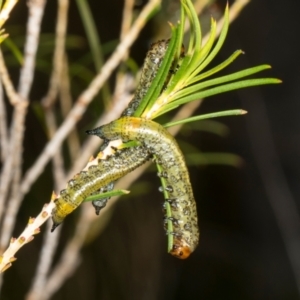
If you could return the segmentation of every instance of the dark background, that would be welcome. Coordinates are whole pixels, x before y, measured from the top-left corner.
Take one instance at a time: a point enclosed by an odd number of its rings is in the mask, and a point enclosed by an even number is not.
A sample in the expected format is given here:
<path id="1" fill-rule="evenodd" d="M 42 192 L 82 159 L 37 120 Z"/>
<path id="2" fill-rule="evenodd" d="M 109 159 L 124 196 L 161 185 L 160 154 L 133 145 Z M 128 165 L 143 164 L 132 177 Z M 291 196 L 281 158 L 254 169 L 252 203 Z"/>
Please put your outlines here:
<path id="1" fill-rule="evenodd" d="M 166 238 L 162 229 L 162 215 L 161 210 L 162 196 L 157 190 L 159 182 L 154 172 L 148 172 L 131 189 L 137 193 L 139 184 L 152 182 L 145 193 L 133 198 L 126 197 L 118 203 L 111 221 L 101 236 L 83 249 L 81 263 L 75 274 L 67 281 L 53 299 L 220 299 L 292 299 L 300 299 L 299 252 L 300 239 L 298 210 L 300 193 L 299 183 L 300 167 L 298 156 L 300 152 L 299 134 L 300 124 L 299 112 L 300 104 L 300 46 L 299 42 L 300 20 L 300 0 L 252 0 L 239 17 L 231 26 L 224 46 L 216 59 L 216 63 L 221 62 L 237 49 L 243 49 L 247 53 L 227 69 L 228 73 L 264 63 L 272 65 L 272 70 L 264 72 L 256 77 L 275 77 L 283 80 L 283 84 L 251 88 L 215 96 L 204 101 L 198 113 L 204 113 L 235 108 L 244 108 L 250 114 L 240 117 L 230 117 L 219 120 L 228 126 L 230 133 L 225 139 L 202 131 L 186 132 L 177 139 L 188 142 L 203 152 L 225 152 L 237 154 L 243 159 L 242 167 L 200 165 L 190 167 L 191 180 L 197 202 L 201 235 L 199 246 L 189 259 L 182 261 L 174 258 L 166 252 Z M 42 236 L 18 253 L 18 260 L 6 275 L 3 290 L 3 299 L 22 299 L 31 282 Z M 123 2 L 119 0 L 104 1 L 90 1 L 102 42 L 107 42 L 118 37 Z M 27 156 L 23 167 L 29 166 L 45 141 L 44 133 L 35 128 L 37 122 L 31 111 L 28 118 L 25 152 Z M 159 15 L 149 23 L 132 49 L 132 56 L 141 64 L 149 43 L 153 41 L 160 19 L 164 19 L 166 27 L 169 16 Z M 75 3 L 71 2 L 69 33 L 85 36 Z M 34 188 L 39 195 L 50 194 L 53 187 L 49 168 Z M 52 1 L 48 6 L 43 26 L 43 32 L 54 32 L 56 4 Z M 39 99 L 47 88 L 47 81 L 41 78 L 32 94 L 32 99 Z M 24 205 L 20 218 L 20 230 L 29 215 L 34 215 L 31 207 Z M 32 263 L 27 269 L 23 267 L 28 255 L 32 255 Z M 225 1 L 219 1 L 214 8 L 224 9 Z M 77 58 L 78 53 L 72 51 L 70 60 Z M 168 8 L 171 2 L 165 0 L 163 8 Z M 87 126 L 87 121 L 83 120 L 80 126 Z M 20 10 L 19 21 L 24 17 Z M 13 289 L 17 281 L 19 289 Z M 44 196 L 39 201 L 46 202 Z"/>

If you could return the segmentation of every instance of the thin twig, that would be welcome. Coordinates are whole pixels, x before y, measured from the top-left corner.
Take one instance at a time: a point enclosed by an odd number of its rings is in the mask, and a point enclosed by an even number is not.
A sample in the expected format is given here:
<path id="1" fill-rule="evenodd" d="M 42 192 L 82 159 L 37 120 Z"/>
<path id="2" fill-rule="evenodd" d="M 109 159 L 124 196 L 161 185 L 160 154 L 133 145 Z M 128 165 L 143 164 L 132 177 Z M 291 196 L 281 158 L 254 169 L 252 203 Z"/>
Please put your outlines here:
<path id="1" fill-rule="evenodd" d="M 21 70 L 18 92 L 22 98 L 27 99 L 32 85 L 34 74 L 36 58 L 36 54 L 38 46 L 40 33 L 41 23 L 43 17 L 46 0 L 31 0 L 28 2 L 29 10 L 29 17 L 27 25 L 27 29 L 25 46 L 24 51 L 24 61 L 23 66 Z"/>
<path id="2" fill-rule="evenodd" d="M 132 0 L 126 0 L 124 4 L 123 12 L 122 17 L 122 21 L 120 33 L 120 40 L 122 41 L 130 29 L 133 17 L 134 1 Z M 114 93 L 112 103 L 115 99 L 119 99 L 119 96 L 124 94 L 123 93 L 124 89 L 123 90 L 123 85 L 126 77 L 127 77 L 125 73 L 123 71 L 122 64 L 116 76 L 116 81 Z M 124 61 L 128 58 L 128 53 L 124 56 L 123 61 Z"/>
<path id="3" fill-rule="evenodd" d="M 159 5 L 160 1 L 158 0 L 151 0 L 144 8 L 134 23 L 129 33 L 118 46 L 115 51 L 105 64 L 100 72 L 91 83 L 87 89 L 80 95 L 73 108 L 63 123 L 58 129 L 54 138 L 48 142 L 46 146 L 32 167 L 26 173 L 21 186 L 21 192 L 23 195 L 27 193 L 33 183 L 43 170 L 45 166 L 69 133 L 82 116 L 85 111 L 87 106 L 92 100 L 104 83 L 126 54 L 129 48 L 135 40 L 147 21 L 149 16 L 155 8 Z"/>
<path id="4" fill-rule="evenodd" d="M 16 123 L 15 121 L 20 118 L 20 114 L 23 114 L 23 111 L 26 110 L 27 102 L 22 100 L 20 96 L 16 91 L 11 80 L 7 69 L 4 60 L 1 50 L 0 51 L 0 76 L 10 103 L 11 105 L 15 107 L 10 133 L 10 140 L 7 139 L 7 143 L 6 146 L 9 153 L 14 153 L 20 148 L 19 144 L 21 135 L 17 136 L 18 133 L 22 132 L 22 127 L 18 128 L 19 122 Z M 13 166 L 16 158 L 15 155 L 9 155 L 5 160 L 2 169 L 0 177 L 0 220 L 3 214 L 4 205 L 11 185 L 10 185 L 14 172 L 15 168 Z M 1 242 L 0 244 L 0 252 L 1 250 Z M 4 108 L 3 111 L 4 114 Z M 17 132 L 14 131 L 17 130 Z"/>
<path id="5" fill-rule="evenodd" d="M 128 83 L 128 77 L 123 77 L 123 82 L 119 78 L 118 90 L 119 91 L 115 90 L 112 103 L 112 107 L 109 111 L 104 113 L 97 121 L 94 126 L 95 127 L 102 125 L 117 119 L 127 106 L 129 101 L 132 96 L 128 92 L 128 86 L 131 86 Z M 71 177 L 82 169 L 91 155 L 91 154 L 96 152 L 99 147 L 102 143 L 101 139 L 96 139 L 90 136 L 85 142 L 82 147 L 80 151 L 78 152 L 76 160 L 74 162 L 72 167 L 68 173 L 67 178 Z M 121 88 L 124 91 L 121 96 Z M 115 97 L 118 93 L 119 97 Z"/>
<path id="6" fill-rule="evenodd" d="M 127 51 L 129 47 L 137 37 L 139 32 L 143 27 L 148 19 L 148 17 L 151 13 L 159 4 L 159 0 L 153 0 L 146 5 L 134 24 L 127 36 L 125 37 L 123 42 L 118 46 L 115 52 L 104 66 L 102 71 L 93 81 L 90 86 L 80 97 L 64 123 L 57 132 L 55 137 L 49 142 L 44 151 L 44 155 L 41 155 L 29 173 L 25 178 L 21 187 L 23 193 L 27 191 L 30 187 L 30 186 L 42 170 L 41 169 L 55 153 L 56 148 L 60 146 L 63 140 L 69 131 L 78 120 L 79 118 L 85 110 L 86 105 L 91 101 L 93 96 L 96 92 L 97 88 L 100 88 L 104 81 L 117 65 Z M 42 158 L 46 156 L 46 160 Z"/>
<path id="7" fill-rule="evenodd" d="M 131 26 L 133 13 L 134 4 L 134 0 L 126 0 L 124 4 L 123 12 L 122 17 L 122 22 L 121 26 L 120 35 L 121 40 L 124 38 L 129 31 Z"/>
<path id="8" fill-rule="evenodd" d="M 13 155 L 9 155 L 6 159 L 1 173 L 0 188 L 0 220 L 4 212 L 4 207 L 5 201 L 7 197 L 8 192 L 11 186 L 11 181 L 14 174 L 16 172 L 15 165 L 17 161 Z M 22 105 L 18 105 L 16 108 L 17 112 L 15 110 L 13 117 L 14 123 L 11 128 L 10 133 L 14 132 L 14 136 L 12 137 L 10 142 L 8 148 L 9 153 L 17 153 L 14 151 L 21 151 L 21 147 L 19 143 L 22 138 L 22 134 L 23 132 L 22 127 L 18 126 L 22 120 L 20 120 L 24 114 L 26 107 Z M 5 235 L 5 228 L 3 223 L 3 227 L 0 231 L 1 232 L 0 243 L 0 252 L 1 254 L 3 247 L 8 243 L 3 241 L 2 245 L 1 241 Z M 18 205 L 14 202 L 10 202 L 9 207 L 11 210 L 6 212 L 5 216 L 6 220 L 8 215 L 13 209 L 14 211 L 19 209 Z M 14 218 L 9 220 L 10 224 L 14 222 Z M 9 237 L 11 233 L 6 237 L 6 242 Z M 14 206 L 11 205 L 14 204 Z"/>
<path id="9" fill-rule="evenodd" d="M 55 39 L 55 46 L 53 58 L 53 70 L 51 74 L 50 83 L 48 91 L 46 96 L 42 99 L 42 104 L 44 108 L 48 108 L 53 105 L 57 97 L 58 92 L 63 69 L 64 65 L 65 47 L 65 43 L 67 27 L 69 0 L 58 0 L 58 13 L 56 26 Z"/>
<path id="10" fill-rule="evenodd" d="M 17 251 L 27 243 L 33 240 L 33 235 L 38 234 L 40 230 L 41 225 L 45 223 L 51 216 L 53 210 L 55 206 L 54 200 L 58 197 L 53 191 L 50 202 L 49 204 L 45 204 L 38 216 L 35 218 L 29 218 L 29 222 L 28 222 L 27 226 L 17 239 L 11 238 L 10 244 L 3 254 L 0 255 L 0 273 L 4 272 L 10 267 L 12 262 L 16 260 L 15 255 Z M 106 159 L 108 155 L 111 155 L 111 148 L 106 148 L 103 152 L 99 153 L 97 157 L 92 161 L 87 164 L 86 168 L 88 168 L 91 164 L 95 164 L 99 158 Z M 116 147 L 120 146 L 121 143 L 117 141 L 113 141 L 113 146 Z"/>
<path id="11" fill-rule="evenodd" d="M 121 71 L 119 71 L 116 76 L 116 82 L 114 92 L 111 103 L 111 109 L 103 114 L 97 121 L 94 126 L 96 127 L 109 122 L 119 117 L 122 112 L 127 106 L 132 97 L 129 93 L 131 89 L 131 85 L 129 83 L 129 76 L 125 74 Z M 80 152 L 78 152 L 76 160 L 74 162 L 72 169 L 69 171 L 68 178 L 79 171 L 85 164 L 88 158 L 95 152 L 102 142 L 101 140 L 96 140 L 90 137 L 87 140 L 82 147 Z M 124 5 L 123 12 L 120 37 L 120 39 L 122 42 L 130 30 L 130 26 L 132 22 L 133 14 L 134 0 L 126 0 Z M 128 57 L 128 53 L 124 55 L 123 61 Z"/>
<path id="12" fill-rule="evenodd" d="M 57 15 L 55 48 L 53 58 L 53 70 L 51 76 L 49 88 L 46 96 L 43 98 L 42 103 L 45 113 L 45 118 L 48 130 L 49 139 L 52 139 L 57 129 L 54 110 L 54 105 L 60 88 L 63 71 L 65 54 L 65 43 L 67 27 L 68 15 L 69 0 L 58 0 L 58 11 Z M 28 298 L 33 299 L 40 299 L 43 293 L 43 289 L 46 282 L 51 263 L 57 246 L 60 234 L 51 235 L 49 227 L 44 238 L 43 246 L 41 251 L 35 276 L 28 294 Z M 52 159 L 53 163 L 52 169 L 54 178 L 55 188 L 58 190 L 62 189 L 62 186 L 65 181 L 65 177 L 64 166 L 61 147 L 60 147 Z"/>
<path id="13" fill-rule="evenodd" d="M 55 292 L 59 289 L 66 279 L 70 277 L 80 264 L 81 260 L 79 256 L 78 249 L 81 249 L 86 236 L 90 227 L 88 222 L 81 222 L 81 227 L 77 226 L 73 238 L 68 243 L 62 255 L 60 260 L 49 277 L 46 284 L 44 288 L 44 292 L 39 299 L 44 300 L 50 299 Z M 32 298 L 28 298 L 27 300 L 32 300 Z"/>
<path id="14" fill-rule="evenodd" d="M 32 285 L 25 299 L 30 300 L 43 299 L 44 290 L 47 280 L 48 273 L 50 268 L 53 261 L 53 257 L 58 244 L 61 228 L 56 228 L 59 230 L 53 234 L 50 230 L 52 225 L 52 221 L 48 221 L 45 234 L 44 239 L 43 245 L 48 245 L 42 247 L 39 261 Z"/>
<path id="15" fill-rule="evenodd" d="M 12 262 L 16 260 L 15 256 L 16 252 L 20 250 L 21 247 L 33 240 L 35 234 L 38 234 L 40 231 L 40 227 L 49 217 L 55 205 L 52 200 L 48 205 L 45 205 L 40 214 L 35 218 L 30 218 L 26 228 L 21 234 L 18 238 L 11 238 L 9 246 L 5 252 L 0 256 L 0 273 L 6 271 L 10 267 Z M 55 200 L 55 195 L 51 198 Z"/>
<path id="16" fill-rule="evenodd" d="M 51 230 L 51 222 L 48 222 L 47 231 L 45 235 L 37 266 L 36 272 L 34 277 L 32 283 L 31 287 L 29 291 L 29 298 L 34 297 L 31 299 L 40 299 L 40 295 L 42 295 L 44 286 L 47 280 L 47 277 L 51 264 L 58 242 L 60 234 L 60 229 L 55 235 L 51 235 L 50 228 Z M 52 168 L 55 185 L 55 188 L 58 190 L 62 188 L 62 184 L 66 181 L 65 176 L 64 168 L 64 164 L 61 152 L 61 149 L 58 149 L 54 156 L 52 160 L 53 164 Z M 50 139 L 55 133 L 56 127 L 55 116 L 52 107 L 46 108 L 45 117 L 47 126 L 49 133 Z"/>
<path id="17" fill-rule="evenodd" d="M 8 155 L 8 145 L 7 120 L 6 109 L 4 100 L 3 87 L 2 83 L 0 81 L 0 149 L 1 161 L 3 164 Z"/>
<path id="18" fill-rule="evenodd" d="M 40 30 L 41 20 L 44 12 L 45 0 L 31 0 L 29 3 L 29 17 L 27 27 L 27 31 L 24 54 L 24 64 L 21 70 L 20 80 L 18 92 L 22 101 L 19 102 L 14 111 L 10 134 L 10 149 L 12 149 L 14 154 L 10 167 L 11 167 L 11 173 L 14 176 L 13 181 L 11 196 L 8 202 L 8 206 L 3 223 L 2 230 L 1 229 L 0 249 L 3 249 L 7 243 L 12 232 L 18 210 L 21 203 L 20 183 L 21 173 L 21 167 L 22 159 L 21 159 L 25 125 L 24 125 L 28 102 L 28 95 L 32 85 L 35 66 L 35 61 L 38 44 Z"/>
<path id="19" fill-rule="evenodd" d="M 0 74 L 3 85 L 5 89 L 6 94 L 11 105 L 14 106 L 19 104 L 22 100 L 20 96 L 16 91 L 11 80 L 7 69 L 5 63 L 3 55 L 1 49 L 0 51 Z"/>
<path id="20" fill-rule="evenodd" d="M 62 187 L 62 183 L 65 182 L 65 179 L 64 164 L 62 155 L 61 151 L 61 147 L 55 154 L 52 159 L 53 163 L 52 169 L 53 171 L 53 176 L 55 185 L 55 189 L 61 189 Z M 45 114 L 45 118 L 48 130 L 48 134 L 50 140 L 55 134 L 57 127 L 55 118 L 55 114 L 52 107 L 50 107 L 46 109 Z"/>
<path id="21" fill-rule="evenodd" d="M 61 82 L 59 88 L 59 97 L 61 108 L 63 118 L 66 118 L 67 114 L 68 114 L 72 107 L 72 100 L 70 88 L 69 70 L 68 59 L 66 55 L 65 54 L 65 58 L 63 60 L 63 68 L 61 76 Z M 78 154 L 80 150 L 80 142 L 76 127 L 74 127 L 67 138 L 68 150 L 70 154 L 70 161 L 75 161 Z"/>
<path id="22" fill-rule="evenodd" d="M 18 1 L 19 0 L 6 0 L 6 1 L 0 12 L 0 28 L 2 27 L 5 22 L 6 22 L 9 17 L 10 12 L 11 12 L 15 5 Z"/>

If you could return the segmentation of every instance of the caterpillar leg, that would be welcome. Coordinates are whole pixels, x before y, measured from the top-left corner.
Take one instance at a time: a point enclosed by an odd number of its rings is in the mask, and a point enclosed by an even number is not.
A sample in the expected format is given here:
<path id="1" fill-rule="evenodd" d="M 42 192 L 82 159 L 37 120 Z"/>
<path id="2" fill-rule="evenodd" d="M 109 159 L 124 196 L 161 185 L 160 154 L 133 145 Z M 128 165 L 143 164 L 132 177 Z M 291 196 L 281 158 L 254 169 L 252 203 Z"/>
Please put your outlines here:
<path id="1" fill-rule="evenodd" d="M 107 202 L 111 197 L 106 197 L 108 198 L 104 198 L 92 201 L 92 205 L 94 206 L 96 215 L 99 215 L 101 209 L 102 209 L 106 206 Z M 114 186 L 114 182 L 112 182 L 106 186 L 102 188 L 98 191 L 93 194 L 95 194 L 107 192 L 113 190 Z"/>

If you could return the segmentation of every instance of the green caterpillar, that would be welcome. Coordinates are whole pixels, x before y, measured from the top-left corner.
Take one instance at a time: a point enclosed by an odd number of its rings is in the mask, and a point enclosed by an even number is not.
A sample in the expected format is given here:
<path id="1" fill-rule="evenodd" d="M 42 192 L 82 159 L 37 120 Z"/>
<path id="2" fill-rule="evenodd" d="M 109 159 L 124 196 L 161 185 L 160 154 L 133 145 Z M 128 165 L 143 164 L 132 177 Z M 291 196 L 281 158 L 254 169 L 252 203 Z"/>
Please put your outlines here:
<path id="1" fill-rule="evenodd" d="M 62 223 L 66 216 L 72 212 L 81 204 L 83 200 L 96 191 L 108 185 L 112 182 L 120 178 L 129 173 L 144 163 L 149 157 L 149 153 L 143 147 L 137 146 L 138 147 L 125 148 L 117 151 L 112 155 L 104 159 L 97 159 L 96 164 L 92 164 L 88 166 L 86 171 L 83 171 L 73 177 L 68 183 L 66 189 L 62 190 L 59 195 L 54 201 L 56 205 L 52 212 L 53 225 L 51 231 L 52 233 L 56 227 Z"/>
<path id="2" fill-rule="evenodd" d="M 132 100 L 130 102 L 127 108 L 123 111 L 122 116 L 132 116 L 138 107 L 141 101 L 144 97 L 149 89 L 161 65 L 169 44 L 169 40 L 161 40 L 152 44 L 145 58 L 141 73 L 140 79 Z"/>
<path id="3" fill-rule="evenodd" d="M 165 200 L 170 203 L 172 213 L 172 217 L 166 217 L 173 225 L 173 232 L 166 232 L 173 235 L 173 244 L 170 253 L 179 258 L 187 258 L 195 249 L 199 241 L 199 234 L 196 205 L 191 186 L 188 171 L 183 156 L 175 139 L 161 125 L 150 120 L 133 117 L 127 117 L 125 116 L 115 121 L 86 132 L 89 134 L 97 135 L 101 138 L 110 140 L 121 139 L 125 142 L 131 140 L 135 140 L 141 143 L 147 150 L 158 158 L 159 162 L 163 169 L 163 176 L 167 184 L 166 189 L 171 197 Z"/>
<path id="4" fill-rule="evenodd" d="M 136 110 L 149 89 L 160 67 L 169 44 L 169 40 L 162 40 L 151 44 L 151 45 L 144 62 L 142 68 L 140 79 L 132 100 L 129 103 L 127 108 L 123 111 L 122 116 L 131 116 Z M 104 199 L 96 200 L 92 201 L 92 205 L 94 206 L 96 214 L 99 215 L 101 209 L 105 206 L 107 202 L 110 198 L 106 198 Z M 114 182 L 111 182 L 100 190 L 94 193 L 100 193 L 114 189 Z M 107 146 L 109 140 L 106 140 L 102 150 Z M 148 151 L 145 149 L 146 153 Z"/>

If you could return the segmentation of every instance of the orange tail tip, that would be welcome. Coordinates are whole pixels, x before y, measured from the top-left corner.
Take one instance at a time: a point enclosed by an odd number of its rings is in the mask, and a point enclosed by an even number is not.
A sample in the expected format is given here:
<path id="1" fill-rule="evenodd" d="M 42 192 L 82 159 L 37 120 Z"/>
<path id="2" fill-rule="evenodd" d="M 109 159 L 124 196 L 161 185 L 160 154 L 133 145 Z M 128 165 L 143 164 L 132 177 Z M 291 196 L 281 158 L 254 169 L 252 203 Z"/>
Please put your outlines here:
<path id="1" fill-rule="evenodd" d="M 172 248 L 169 253 L 174 256 L 180 259 L 184 259 L 188 258 L 193 251 L 192 250 L 190 246 L 183 240 L 177 240 L 173 241 L 175 242 Z"/>

